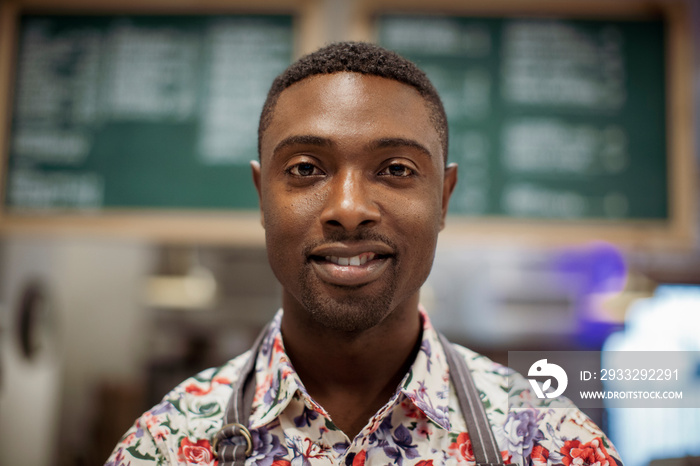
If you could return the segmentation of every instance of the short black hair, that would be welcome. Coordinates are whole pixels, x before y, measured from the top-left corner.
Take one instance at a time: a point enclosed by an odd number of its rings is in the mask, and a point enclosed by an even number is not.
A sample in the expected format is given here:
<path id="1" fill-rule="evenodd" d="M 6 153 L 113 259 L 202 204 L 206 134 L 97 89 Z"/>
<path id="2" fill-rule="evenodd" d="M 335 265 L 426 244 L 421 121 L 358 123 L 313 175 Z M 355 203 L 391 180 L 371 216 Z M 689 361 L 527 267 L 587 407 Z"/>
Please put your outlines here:
<path id="1" fill-rule="evenodd" d="M 273 81 L 262 110 L 258 130 L 258 151 L 260 156 L 262 136 L 272 120 L 274 109 L 280 94 L 290 86 L 311 76 L 341 72 L 352 72 L 388 78 L 414 87 L 425 100 L 429 108 L 431 120 L 440 137 L 444 158 L 446 163 L 448 150 L 448 127 L 446 114 L 441 100 L 436 90 L 424 72 L 412 62 L 394 52 L 374 44 L 363 42 L 339 42 L 331 44 L 301 58 L 290 66 Z"/>

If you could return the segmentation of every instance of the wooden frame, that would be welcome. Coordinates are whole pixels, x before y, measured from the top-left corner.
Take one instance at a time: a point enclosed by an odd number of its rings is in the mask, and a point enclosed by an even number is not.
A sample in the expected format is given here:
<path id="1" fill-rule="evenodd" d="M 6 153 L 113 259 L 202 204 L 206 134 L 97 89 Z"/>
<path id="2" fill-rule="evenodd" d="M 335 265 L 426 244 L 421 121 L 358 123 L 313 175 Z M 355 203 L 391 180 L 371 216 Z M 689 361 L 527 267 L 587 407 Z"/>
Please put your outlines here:
<path id="1" fill-rule="evenodd" d="M 135 238 L 161 242 L 254 245 L 264 245 L 264 235 L 257 212 L 228 211 L 156 210 L 107 209 L 103 211 L 83 213 L 45 213 L 14 215 L 5 212 L 3 197 L 9 146 L 16 52 L 18 19 L 22 12 L 57 14 L 257 14 L 291 13 L 296 14 L 294 55 L 298 57 L 321 46 L 325 39 L 324 35 L 321 0 L 269 0 L 261 3 L 242 0 L 101 0 L 95 3 L 84 0 L 10 0 L 0 4 L 0 151 L 0 230 L 0 237 L 4 235 L 90 235 Z"/>
<path id="2" fill-rule="evenodd" d="M 558 244 L 597 240 L 609 241 L 631 248 L 689 249 L 697 243 L 696 218 L 698 169 L 694 161 L 693 140 L 692 38 L 689 14 L 690 7 L 685 1 L 621 0 L 612 2 L 603 0 L 569 0 L 565 2 L 554 0 L 499 0 L 460 2 L 449 0 L 435 0 L 428 6 L 422 0 L 358 0 L 352 12 L 350 30 L 351 40 L 376 41 L 374 22 L 378 15 L 384 13 L 433 14 L 451 14 L 461 16 L 513 16 L 613 18 L 640 18 L 661 13 L 667 20 L 668 26 L 666 56 L 667 144 L 669 192 L 669 221 L 595 221 L 521 220 L 491 217 L 469 219 L 451 216 L 441 237 L 441 243 L 448 245 L 468 242 Z"/>

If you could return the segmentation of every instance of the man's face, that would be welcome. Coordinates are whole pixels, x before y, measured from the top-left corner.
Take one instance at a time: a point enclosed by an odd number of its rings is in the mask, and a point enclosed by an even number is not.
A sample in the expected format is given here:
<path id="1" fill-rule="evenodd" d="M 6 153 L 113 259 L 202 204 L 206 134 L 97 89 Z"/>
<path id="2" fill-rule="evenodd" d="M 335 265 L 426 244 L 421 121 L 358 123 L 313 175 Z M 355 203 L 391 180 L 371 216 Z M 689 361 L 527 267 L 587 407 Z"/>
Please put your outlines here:
<path id="1" fill-rule="evenodd" d="M 352 73 L 311 76 L 291 86 L 280 95 L 270 124 L 261 140 L 261 164 L 253 163 L 254 180 L 260 196 L 262 217 L 270 263 L 284 290 L 283 303 L 286 312 L 302 311 L 323 327 L 349 332 L 361 331 L 375 326 L 398 309 L 415 311 L 419 289 L 431 270 L 438 233 L 442 228 L 449 198 L 456 181 L 456 165 L 445 169 L 441 143 L 424 100 L 413 87 L 388 79 Z"/>

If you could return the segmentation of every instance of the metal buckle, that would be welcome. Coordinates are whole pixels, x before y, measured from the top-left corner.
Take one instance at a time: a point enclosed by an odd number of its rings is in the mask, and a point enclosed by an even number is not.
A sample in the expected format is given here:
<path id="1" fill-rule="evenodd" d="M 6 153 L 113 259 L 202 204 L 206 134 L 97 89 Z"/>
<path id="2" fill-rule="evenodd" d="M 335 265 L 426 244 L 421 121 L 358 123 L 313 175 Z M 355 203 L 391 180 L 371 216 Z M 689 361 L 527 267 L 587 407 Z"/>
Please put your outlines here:
<path id="1" fill-rule="evenodd" d="M 246 457 L 250 456 L 253 451 L 253 447 L 252 436 L 248 429 L 244 425 L 237 423 L 231 423 L 225 425 L 215 434 L 212 445 L 213 452 L 215 456 L 218 456 L 218 445 L 222 439 L 232 438 L 238 435 L 242 436 L 245 438 L 247 445 L 245 452 Z M 223 432 L 229 428 L 233 430 L 231 435 L 227 435 Z"/>

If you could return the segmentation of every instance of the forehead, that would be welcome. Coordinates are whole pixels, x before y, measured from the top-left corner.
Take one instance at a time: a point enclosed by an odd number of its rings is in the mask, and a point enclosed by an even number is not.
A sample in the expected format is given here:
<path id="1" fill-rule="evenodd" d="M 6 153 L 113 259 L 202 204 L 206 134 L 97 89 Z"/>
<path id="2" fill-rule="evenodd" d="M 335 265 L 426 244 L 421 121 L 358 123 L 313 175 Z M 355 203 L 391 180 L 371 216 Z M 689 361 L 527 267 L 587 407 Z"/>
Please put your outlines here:
<path id="1" fill-rule="evenodd" d="M 281 93 L 275 106 L 270 124 L 261 139 L 261 154 L 263 158 L 272 151 L 276 142 L 293 135 L 311 135 L 340 141 L 392 137 L 398 137 L 417 140 L 428 147 L 436 158 L 442 158 L 439 137 L 431 121 L 431 113 L 425 100 L 414 87 L 391 79 L 348 72 L 341 72 L 327 75 L 314 75 L 290 86 Z"/>

